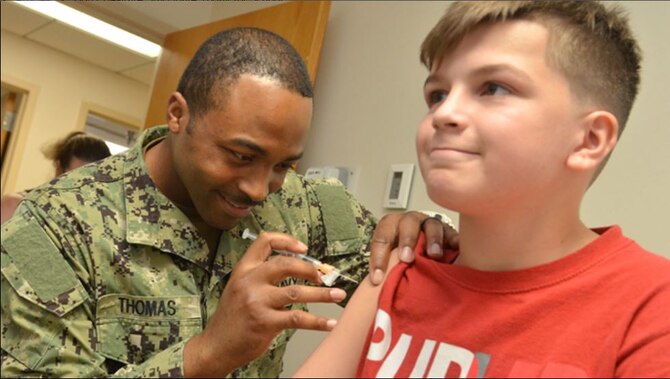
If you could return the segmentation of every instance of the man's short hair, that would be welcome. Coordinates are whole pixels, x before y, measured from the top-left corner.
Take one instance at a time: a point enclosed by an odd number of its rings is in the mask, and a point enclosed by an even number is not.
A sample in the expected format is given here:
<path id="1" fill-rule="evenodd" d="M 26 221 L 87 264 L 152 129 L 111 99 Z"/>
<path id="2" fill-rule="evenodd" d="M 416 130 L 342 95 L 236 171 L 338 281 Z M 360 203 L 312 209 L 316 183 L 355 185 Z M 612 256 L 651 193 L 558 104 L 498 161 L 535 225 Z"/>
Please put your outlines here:
<path id="1" fill-rule="evenodd" d="M 283 87 L 304 97 L 313 98 L 313 92 L 307 68 L 299 54 L 290 43 L 278 35 L 262 29 L 246 27 L 226 30 L 216 34 L 203 43 L 183 73 L 177 89 L 187 101 L 190 113 L 196 118 L 205 114 L 212 109 L 223 105 L 216 102 L 222 98 L 225 99 L 228 91 L 241 75 L 248 74 L 276 80 Z"/>

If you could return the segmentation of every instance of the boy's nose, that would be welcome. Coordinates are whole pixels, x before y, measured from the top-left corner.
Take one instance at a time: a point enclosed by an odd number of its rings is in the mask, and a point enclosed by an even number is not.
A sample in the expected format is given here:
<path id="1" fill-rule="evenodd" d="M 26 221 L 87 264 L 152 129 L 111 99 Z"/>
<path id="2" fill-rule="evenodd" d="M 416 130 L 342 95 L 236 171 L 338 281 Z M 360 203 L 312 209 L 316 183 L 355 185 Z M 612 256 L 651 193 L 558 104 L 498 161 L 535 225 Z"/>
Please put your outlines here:
<path id="1" fill-rule="evenodd" d="M 467 102 L 467 95 L 459 90 L 452 90 L 449 94 L 437 107 L 433 113 L 433 128 L 452 127 L 461 127 L 465 126 L 467 121 L 465 109 Z"/>

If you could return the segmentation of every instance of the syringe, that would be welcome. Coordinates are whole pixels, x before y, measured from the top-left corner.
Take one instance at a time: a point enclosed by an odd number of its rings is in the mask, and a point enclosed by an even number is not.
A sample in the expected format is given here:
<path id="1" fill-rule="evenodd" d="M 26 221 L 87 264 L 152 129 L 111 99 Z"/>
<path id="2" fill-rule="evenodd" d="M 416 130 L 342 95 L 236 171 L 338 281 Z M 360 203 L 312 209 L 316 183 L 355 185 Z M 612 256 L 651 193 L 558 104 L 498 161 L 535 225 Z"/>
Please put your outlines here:
<path id="1" fill-rule="evenodd" d="M 320 272 L 320 277 L 323 283 L 329 287 L 333 285 L 338 276 L 344 279 L 352 282 L 358 284 L 358 281 L 341 273 L 340 270 L 331 265 L 322 263 L 321 261 L 309 256 L 284 250 L 277 250 L 273 249 L 272 251 L 276 253 L 297 258 L 310 263 Z M 252 232 L 247 227 L 242 234 L 242 238 L 254 241 L 257 239 L 257 235 Z"/>

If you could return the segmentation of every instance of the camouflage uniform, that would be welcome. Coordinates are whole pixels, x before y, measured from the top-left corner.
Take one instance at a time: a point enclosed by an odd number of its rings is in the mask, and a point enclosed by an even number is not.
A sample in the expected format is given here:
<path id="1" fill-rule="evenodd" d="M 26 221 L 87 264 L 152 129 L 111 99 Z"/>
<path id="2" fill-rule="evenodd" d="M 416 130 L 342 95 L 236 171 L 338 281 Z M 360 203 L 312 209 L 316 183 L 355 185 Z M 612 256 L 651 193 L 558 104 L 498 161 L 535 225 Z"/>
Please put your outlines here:
<path id="1" fill-rule="evenodd" d="M 165 137 L 168 129 L 159 126 L 145 132 L 136 146 L 124 153 L 68 173 L 30 192 L 12 219 L 2 225 L 1 263 L 2 267 L 2 376 L 110 376 L 132 377 L 183 376 L 183 347 L 188 338 L 200 332 L 216 309 L 220 296 L 234 266 L 251 243 L 240 236 L 243 229 L 277 231 L 293 235 L 309 246 L 311 255 L 345 270 L 347 274 L 359 279 L 367 272 L 367 245 L 375 224 L 374 218 L 339 185 L 330 182 L 308 180 L 289 172 L 281 190 L 271 195 L 235 228 L 222 234 L 216 255 L 211 259 L 205 242 L 188 218 L 157 189 L 147 173 L 143 157 L 145 148 Z M 256 360 L 232 373 L 232 377 L 277 377 L 282 371 L 282 357 L 293 330 L 286 330 L 275 339 L 268 351 Z M 305 308 L 304 303 L 293 307 Z"/>

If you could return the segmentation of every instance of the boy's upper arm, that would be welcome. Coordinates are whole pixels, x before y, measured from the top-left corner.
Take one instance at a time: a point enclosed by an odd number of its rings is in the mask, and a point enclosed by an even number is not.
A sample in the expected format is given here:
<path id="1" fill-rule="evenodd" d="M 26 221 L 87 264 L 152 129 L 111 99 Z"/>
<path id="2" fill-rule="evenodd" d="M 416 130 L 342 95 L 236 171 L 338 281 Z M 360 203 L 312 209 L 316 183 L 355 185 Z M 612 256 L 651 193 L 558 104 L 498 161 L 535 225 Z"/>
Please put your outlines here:
<path id="1" fill-rule="evenodd" d="M 376 313 L 378 300 L 383 285 L 373 286 L 367 277 L 360 284 L 342 314 L 336 326 L 309 357 L 294 375 L 294 377 L 355 377 L 359 361 L 365 347 L 368 334 Z M 393 253 L 387 273 L 399 262 L 398 254 Z"/>

